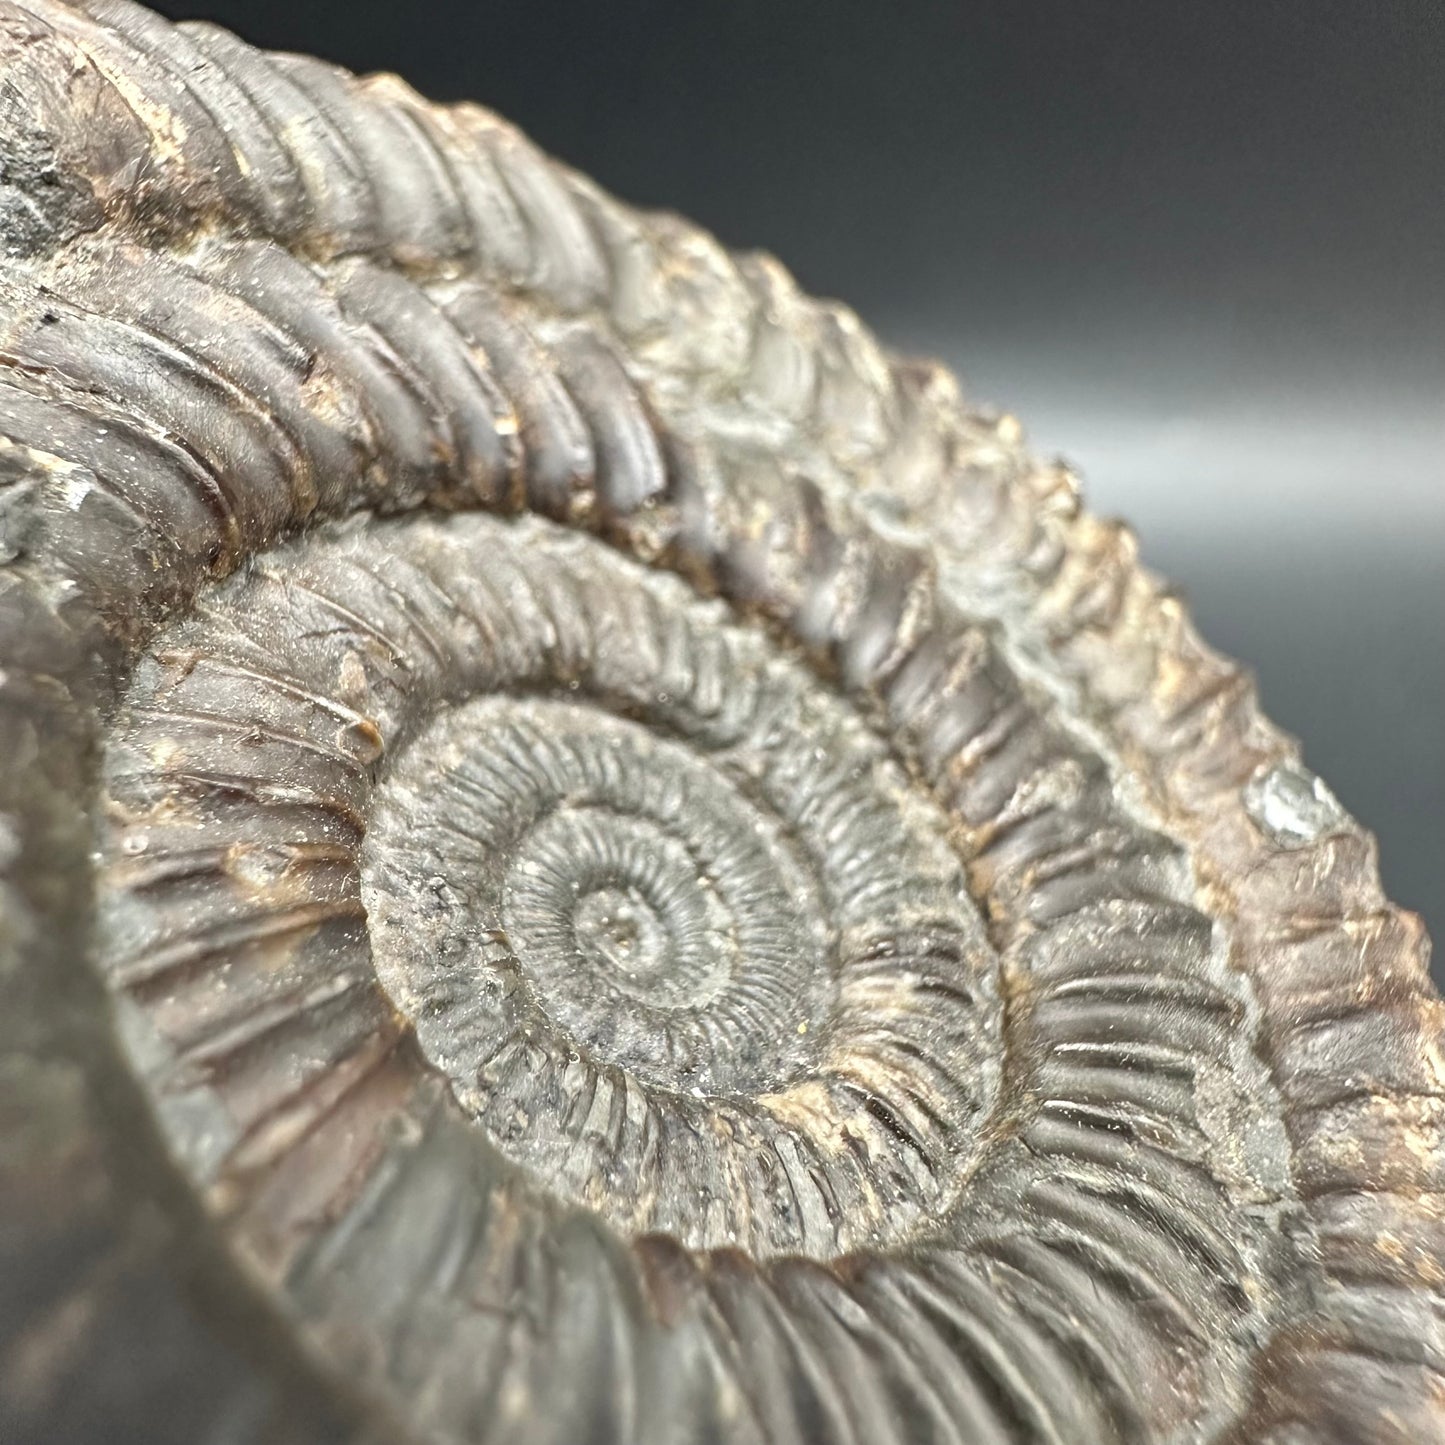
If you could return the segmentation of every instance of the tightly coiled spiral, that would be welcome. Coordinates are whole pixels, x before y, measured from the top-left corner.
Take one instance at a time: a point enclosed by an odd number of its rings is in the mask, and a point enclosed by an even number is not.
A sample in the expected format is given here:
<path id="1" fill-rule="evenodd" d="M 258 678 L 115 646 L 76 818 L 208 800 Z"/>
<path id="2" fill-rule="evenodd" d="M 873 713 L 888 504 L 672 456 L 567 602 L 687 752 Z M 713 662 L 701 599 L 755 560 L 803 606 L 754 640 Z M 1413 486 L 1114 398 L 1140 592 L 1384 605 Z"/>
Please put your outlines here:
<path id="1" fill-rule="evenodd" d="M 630 213 L 474 107 L 432 108 L 391 78 L 361 80 L 114 1 L 0 0 L 5 160 L 0 176 L 0 482 L 5 1063 L 40 1125 L 7 1150 L 16 1303 L 0 1375 L 21 1428 L 97 1435 L 123 1402 L 179 1439 L 514 1441 L 1421 1441 L 1442 1435 L 1439 1013 L 1416 924 L 1380 898 L 1368 841 L 1256 711 L 1248 683 L 1196 641 L 1176 602 L 1135 566 L 1129 534 L 1079 513 L 1070 478 L 1027 457 L 1011 421 L 969 411 L 943 372 L 886 356 L 848 312 L 804 299 L 772 261 L 732 257 L 678 219 Z"/>

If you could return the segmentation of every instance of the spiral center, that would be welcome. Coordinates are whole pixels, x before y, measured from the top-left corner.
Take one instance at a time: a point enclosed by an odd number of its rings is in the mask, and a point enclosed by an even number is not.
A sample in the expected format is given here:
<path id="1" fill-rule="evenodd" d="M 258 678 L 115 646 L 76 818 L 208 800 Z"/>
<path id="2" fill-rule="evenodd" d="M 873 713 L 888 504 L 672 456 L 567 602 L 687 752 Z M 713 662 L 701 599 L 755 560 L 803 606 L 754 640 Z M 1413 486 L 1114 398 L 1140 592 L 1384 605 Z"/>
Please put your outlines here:
<path id="1" fill-rule="evenodd" d="M 601 888 L 579 900 L 573 921 L 579 948 L 609 965 L 627 980 L 638 981 L 666 971 L 670 955 L 669 937 L 657 914 L 635 889 Z"/>
<path id="2" fill-rule="evenodd" d="M 627 810 L 648 802 L 614 793 L 605 805 L 571 803 L 539 820 L 517 844 L 501 893 L 502 922 L 520 964 L 534 982 L 549 1013 L 578 1031 L 583 1042 L 595 1042 L 596 1013 L 581 1006 L 584 995 L 598 995 L 623 1008 L 639 1005 L 666 1011 L 704 1006 L 745 969 L 737 928 L 724 898 L 710 880 L 699 849 L 707 850 L 707 839 L 698 833 L 689 846 L 687 817 L 654 819 Z M 683 769 L 694 766 L 670 749 L 658 750 L 626 734 L 626 725 L 590 720 L 587 727 L 611 732 L 612 762 L 641 748 L 661 767 Z M 706 781 L 693 780 L 704 794 L 717 790 Z M 676 1019 L 658 1026 L 677 1027 Z"/>
<path id="3" fill-rule="evenodd" d="M 425 776 L 391 796 L 408 814 L 399 833 L 377 820 L 409 867 L 398 871 L 395 885 L 416 892 L 415 880 L 440 876 L 467 905 L 435 920 L 437 949 L 467 955 L 481 971 L 476 995 L 452 1015 L 475 1013 L 474 1028 L 498 1025 L 529 1002 L 580 1051 L 659 1088 L 682 1093 L 730 1094 L 779 1086 L 804 1067 L 836 993 L 835 939 L 816 880 L 779 823 L 746 798 L 730 778 L 690 749 L 601 710 L 552 700 L 483 699 L 445 716 L 413 754 Z M 500 983 L 508 1001 L 497 1011 L 489 993 Z M 385 900 L 378 899 L 377 918 L 396 916 Z"/>
<path id="4" fill-rule="evenodd" d="M 524 573 L 511 571 L 504 544 L 488 549 L 486 628 L 458 635 L 441 697 L 419 725 L 394 731 L 361 849 L 360 883 L 375 974 L 455 1100 L 505 1156 L 549 1188 L 633 1230 L 669 1232 L 690 1243 L 825 1255 L 909 1231 L 941 1210 L 975 1141 L 975 1118 L 996 1085 L 994 963 L 942 816 L 856 712 L 765 639 L 595 549 L 559 544 L 555 560 L 534 540 Z M 475 553 L 455 561 L 472 578 Z"/>

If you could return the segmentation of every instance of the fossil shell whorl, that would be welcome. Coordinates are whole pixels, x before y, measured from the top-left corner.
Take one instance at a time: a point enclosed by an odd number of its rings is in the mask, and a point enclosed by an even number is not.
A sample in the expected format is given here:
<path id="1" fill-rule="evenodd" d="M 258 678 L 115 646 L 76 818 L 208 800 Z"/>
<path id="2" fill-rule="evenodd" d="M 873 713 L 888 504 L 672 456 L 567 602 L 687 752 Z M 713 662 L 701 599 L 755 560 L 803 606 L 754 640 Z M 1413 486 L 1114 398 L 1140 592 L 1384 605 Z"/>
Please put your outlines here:
<path id="1" fill-rule="evenodd" d="M 391 78 L 363 80 L 113 1 L 0 0 L 3 268 L 0 272 L 0 599 L 5 1073 L 40 1124 L 5 1144 L 6 1268 L 19 1283 L 0 1363 L 8 1409 L 38 1439 L 99 1432 L 121 1396 L 184 1439 L 523 1441 L 1424 1441 L 1442 1436 L 1439 1015 L 1416 925 L 1380 897 L 1369 844 L 1134 558 L 1129 534 L 1078 512 L 1068 477 L 1030 461 L 1010 423 L 969 411 L 944 373 L 886 356 L 847 311 L 805 299 L 771 261 L 733 257 L 678 219 L 631 213 L 475 107 L 432 108 Z"/>
<path id="2" fill-rule="evenodd" d="M 487 1135 L 562 1195 L 593 1207 L 632 1234 L 665 1231 L 696 1247 L 744 1246 L 754 1256 L 803 1251 L 824 1258 L 920 1228 L 952 1198 L 975 1124 L 994 1093 L 998 1054 L 995 962 L 949 841 L 946 814 L 925 804 L 858 716 L 713 606 L 555 528 L 460 518 L 383 524 L 275 550 L 267 567 L 216 590 L 208 607 L 163 637 L 134 674 L 109 752 L 106 812 L 115 824 L 102 951 L 129 997 L 193 1058 L 256 1052 L 225 1084 L 280 1068 L 265 1035 L 300 1025 L 330 1060 L 376 1029 L 374 979 Z M 300 937 L 279 988 L 271 939 Z M 208 1151 L 234 1142 L 206 1122 Z"/>

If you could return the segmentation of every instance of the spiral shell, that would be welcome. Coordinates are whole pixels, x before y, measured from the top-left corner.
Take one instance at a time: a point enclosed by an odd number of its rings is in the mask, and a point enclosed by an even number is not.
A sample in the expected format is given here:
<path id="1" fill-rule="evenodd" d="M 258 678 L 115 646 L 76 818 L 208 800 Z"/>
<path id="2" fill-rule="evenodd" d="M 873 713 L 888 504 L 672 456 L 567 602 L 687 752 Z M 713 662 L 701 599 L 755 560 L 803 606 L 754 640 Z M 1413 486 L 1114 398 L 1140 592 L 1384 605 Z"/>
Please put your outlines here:
<path id="1" fill-rule="evenodd" d="M 0 237 L 0 904 L 0 1050 L 25 1125 L 0 1134 L 6 1220 L 0 1384 L 18 1439 L 101 1439 L 119 1415 L 158 1440 L 530 1442 L 1377 1442 L 1444 1440 L 1441 1017 L 1418 924 L 1380 896 L 1370 842 L 1256 709 L 1250 684 L 1197 640 L 1177 602 L 1136 564 L 1130 534 L 1080 512 L 1071 477 L 1028 456 L 1013 421 L 971 410 L 942 370 L 885 354 L 847 310 L 804 298 L 772 260 L 732 256 L 677 218 L 630 212 L 477 107 L 431 107 L 399 83 L 254 51 L 210 25 L 171 25 L 122 0 L 0 0 Z"/>

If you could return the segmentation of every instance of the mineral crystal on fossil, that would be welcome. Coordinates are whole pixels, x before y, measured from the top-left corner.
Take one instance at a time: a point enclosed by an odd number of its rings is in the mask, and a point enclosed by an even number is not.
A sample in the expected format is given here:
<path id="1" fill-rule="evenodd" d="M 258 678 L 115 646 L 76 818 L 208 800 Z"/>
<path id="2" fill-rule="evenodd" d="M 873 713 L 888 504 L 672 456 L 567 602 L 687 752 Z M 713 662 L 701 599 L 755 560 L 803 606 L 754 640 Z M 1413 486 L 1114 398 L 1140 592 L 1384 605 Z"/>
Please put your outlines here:
<path id="1" fill-rule="evenodd" d="M 772 260 L 731 254 L 678 218 L 627 209 L 479 108 L 429 106 L 392 77 L 362 79 L 113 0 L 0 0 L 0 899 L 0 1392 L 6 1441 L 728 1442 L 1300 1445 L 1445 1440 L 1441 1020 L 1417 923 L 1381 897 L 1370 842 L 1258 712 L 1247 680 L 1198 641 L 1176 600 L 1136 564 L 1130 533 L 1079 511 L 1070 477 L 1029 458 L 1012 421 L 971 410 L 943 370 L 887 355 L 846 309 L 806 299 Z"/>

